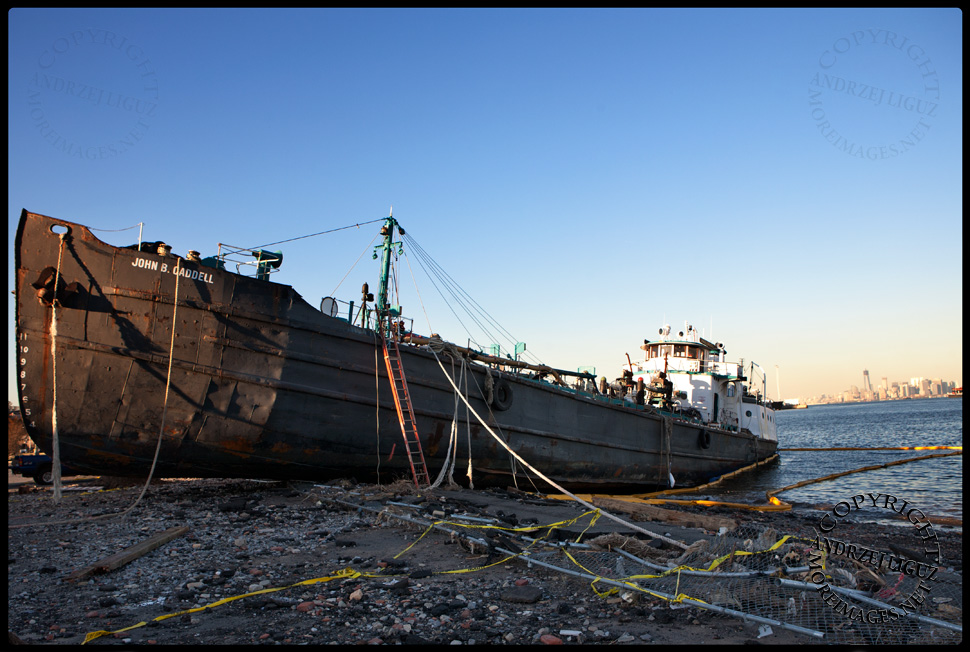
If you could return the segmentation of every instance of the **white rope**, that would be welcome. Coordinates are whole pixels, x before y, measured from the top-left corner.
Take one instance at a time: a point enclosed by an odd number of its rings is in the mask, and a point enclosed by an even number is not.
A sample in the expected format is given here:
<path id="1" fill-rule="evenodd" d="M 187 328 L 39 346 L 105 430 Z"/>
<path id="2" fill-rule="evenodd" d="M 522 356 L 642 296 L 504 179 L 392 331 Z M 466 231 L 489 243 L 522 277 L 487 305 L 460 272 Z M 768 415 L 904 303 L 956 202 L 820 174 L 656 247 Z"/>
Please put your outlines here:
<path id="1" fill-rule="evenodd" d="M 672 436 L 672 429 L 673 425 L 672 420 L 668 417 L 664 417 L 663 421 L 664 437 L 664 446 L 666 454 L 668 475 L 665 480 L 669 485 L 670 490 L 674 488 L 675 482 L 672 472 L 672 461 L 670 447 Z"/>
<path id="2" fill-rule="evenodd" d="M 477 391 L 485 398 L 486 404 L 489 414 L 494 420 L 495 416 L 491 409 L 491 404 L 493 395 L 492 391 L 494 384 L 491 374 L 491 368 L 485 365 L 486 377 L 485 388 L 480 387 L 477 381 L 470 373 L 467 375 L 472 376 L 472 380 L 475 384 Z M 517 480 L 517 473 L 515 458 L 510 455 L 509 460 L 514 484 L 518 489 Z M 466 420 L 469 425 L 469 456 L 471 456 L 470 431 L 470 420 L 466 415 Z M 534 488 L 538 491 L 533 478 L 526 474 Z M 457 349 L 454 345 L 448 344 L 453 348 Z M 443 345 L 438 351 L 445 349 Z M 471 458 L 468 465 L 471 466 Z"/>
<path id="3" fill-rule="evenodd" d="M 456 391 L 454 413 L 453 420 L 451 426 L 449 441 L 447 447 L 445 459 L 437 477 L 434 482 L 430 485 L 431 489 L 439 487 L 447 477 L 450 486 L 456 485 L 453 475 L 457 456 L 457 422 L 459 402 L 458 394 Z M 454 374 L 454 359 L 452 359 L 452 374 Z M 463 363 L 461 373 L 464 374 L 464 365 Z M 459 379 L 459 384 L 462 379 L 460 374 Z"/>
<path id="4" fill-rule="evenodd" d="M 377 455 L 377 473 L 378 483 L 380 483 L 380 467 L 381 463 L 380 446 L 380 436 L 379 432 L 380 418 L 379 387 L 379 368 L 378 345 L 378 339 L 375 332 L 374 337 L 375 347 L 374 351 L 375 355 L 375 417 L 376 424 L 375 440 Z"/>
<path id="5" fill-rule="evenodd" d="M 136 507 L 145 494 L 153 476 L 160 450 L 164 426 L 167 414 L 167 407 L 173 362 L 178 298 L 178 291 L 181 266 L 181 259 L 179 259 L 174 270 L 176 276 L 171 338 L 162 417 L 156 449 L 151 468 L 145 484 L 140 494 L 133 504 L 121 512 L 101 515 L 90 517 L 76 521 L 63 521 L 66 522 L 78 522 L 86 520 L 95 520 L 117 516 L 124 517 Z M 61 499 L 60 484 L 60 461 L 58 429 L 56 415 L 56 345 L 56 302 L 57 284 L 60 277 L 61 254 L 59 250 L 57 273 L 54 284 L 54 299 L 52 303 L 51 350 L 53 366 L 52 373 L 52 389 L 53 393 L 52 416 L 52 437 L 53 441 L 52 472 L 54 479 L 54 497 L 55 503 Z M 63 232 L 60 236 L 62 246 L 67 234 Z"/>
<path id="6" fill-rule="evenodd" d="M 467 404 L 466 407 L 466 438 L 468 454 L 468 462 L 466 475 L 468 479 L 470 489 L 474 490 L 472 471 L 472 451 L 470 427 L 470 421 Z M 470 368 L 465 375 L 465 395 L 468 396 L 468 377 L 470 375 Z M 466 366 L 466 362 L 464 358 L 462 358 L 463 371 Z"/>
<path id="7" fill-rule="evenodd" d="M 154 473 L 159 455 L 166 421 L 174 354 L 174 344 L 176 335 L 177 319 L 178 293 L 181 268 L 181 258 L 178 258 L 173 272 L 175 276 L 175 285 L 173 301 L 173 311 L 169 357 L 163 403 L 163 409 L 156 448 L 149 474 L 139 496 L 130 507 L 119 515 L 124 516 L 131 512 L 139 503 L 147 491 Z"/>
<path id="8" fill-rule="evenodd" d="M 62 497 L 61 468 L 59 445 L 59 436 L 57 420 L 57 381 L 56 362 L 57 316 L 57 293 L 60 274 L 63 247 L 68 232 L 59 233 L 59 248 L 57 266 L 54 281 L 52 303 L 52 310 L 50 334 L 51 339 L 52 379 L 52 460 L 53 494 L 53 501 L 58 504 Z"/>
<path id="9" fill-rule="evenodd" d="M 450 486 L 456 486 L 454 479 L 454 470 L 456 465 L 457 459 L 458 431 L 458 413 L 459 405 L 458 395 L 456 395 L 450 434 L 449 449 L 450 464 L 448 470 L 448 481 Z M 462 383 L 462 378 L 459 374 L 458 384 Z M 453 373 L 454 375 L 454 360 L 452 363 Z"/>
<path id="10" fill-rule="evenodd" d="M 494 386 L 494 382 L 491 375 L 490 366 L 485 367 L 486 372 L 485 385 L 485 399 L 487 404 L 490 405 L 492 404 L 494 399 L 493 390 Z"/>
<path id="11" fill-rule="evenodd" d="M 681 542 L 647 530 L 596 507 L 568 491 L 533 467 L 507 445 L 498 437 L 459 391 L 438 358 L 433 349 L 431 350 L 442 371 L 471 412 L 495 440 L 501 445 L 516 459 L 553 487 L 564 494 L 591 510 L 599 510 L 602 515 L 627 527 L 685 550 L 689 547 Z"/>

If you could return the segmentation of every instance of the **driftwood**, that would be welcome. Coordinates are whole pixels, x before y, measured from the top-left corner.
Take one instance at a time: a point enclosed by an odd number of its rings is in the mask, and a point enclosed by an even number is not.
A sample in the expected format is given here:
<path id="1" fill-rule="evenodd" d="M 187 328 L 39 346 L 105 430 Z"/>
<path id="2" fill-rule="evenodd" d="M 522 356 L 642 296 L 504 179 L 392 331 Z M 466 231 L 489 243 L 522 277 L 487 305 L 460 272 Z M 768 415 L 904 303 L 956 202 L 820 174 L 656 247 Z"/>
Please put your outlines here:
<path id="1" fill-rule="evenodd" d="M 69 581 L 75 581 L 93 574 L 107 573 L 120 567 L 144 555 L 158 547 L 188 532 L 189 528 L 185 526 L 171 528 L 154 535 L 148 539 L 88 566 L 75 571 L 65 578 Z"/>
<path id="2" fill-rule="evenodd" d="M 622 512 L 638 518 L 639 520 L 658 521 L 688 527 L 698 527 L 708 530 L 717 531 L 722 527 L 726 527 L 730 531 L 735 529 L 737 525 L 736 521 L 727 517 L 696 514 L 662 508 L 652 505 L 640 503 L 634 503 L 616 499 L 594 497 L 592 501 L 594 505 L 611 511 Z"/>

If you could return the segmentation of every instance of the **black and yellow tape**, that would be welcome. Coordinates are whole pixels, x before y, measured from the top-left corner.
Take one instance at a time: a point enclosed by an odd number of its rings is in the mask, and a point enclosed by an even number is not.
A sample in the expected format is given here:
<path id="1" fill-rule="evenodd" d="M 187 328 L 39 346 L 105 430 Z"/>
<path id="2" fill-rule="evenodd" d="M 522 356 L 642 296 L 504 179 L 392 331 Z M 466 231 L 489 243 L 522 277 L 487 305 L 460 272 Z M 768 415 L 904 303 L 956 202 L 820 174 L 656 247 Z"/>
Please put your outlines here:
<path id="1" fill-rule="evenodd" d="M 295 587 L 327 582 L 340 579 L 353 579 L 359 577 L 385 577 L 385 575 L 366 574 L 348 567 L 330 576 L 315 578 L 301 581 L 287 586 L 263 589 L 221 599 L 203 606 L 162 615 L 155 618 L 150 622 L 158 622 L 181 615 L 200 612 L 217 607 L 221 605 L 252 596 L 282 591 Z M 146 620 L 133 625 L 112 631 L 103 630 L 88 632 L 82 645 L 106 635 L 112 635 L 136 629 L 148 625 Z"/>

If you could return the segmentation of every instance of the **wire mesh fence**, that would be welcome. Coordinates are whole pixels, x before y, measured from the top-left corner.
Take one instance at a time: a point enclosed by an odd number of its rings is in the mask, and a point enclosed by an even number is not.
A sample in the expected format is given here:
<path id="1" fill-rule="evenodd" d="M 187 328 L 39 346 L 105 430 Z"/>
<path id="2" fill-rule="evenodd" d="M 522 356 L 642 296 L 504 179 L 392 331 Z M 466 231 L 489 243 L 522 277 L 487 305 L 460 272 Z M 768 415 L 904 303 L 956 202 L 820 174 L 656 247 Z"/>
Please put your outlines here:
<path id="1" fill-rule="evenodd" d="M 962 641 L 962 577 L 938 571 L 930 581 L 901 571 L 880 574 L 842 557 L 821 554 L 810 540 L 780 535 L 769 528 L 743 525 L 732 535 L 707 539 L 673 560 L 658 550 L 652 561 L 645 553 L 651 548 L 640 545 L 639 557 L 612 545 L 610 550 L 579 550 L 547 549 L 529 554 L 523 561 L 541 563 L 549 569 L 583 573 L 597 592 L 636 592 L 795 630 L 831 643 L 854 645 L 897 644 L 956 644 Z M 821 574 L 816 573 L 823 557 Z"/>
<path id="2" fill-rule="evenodd" d="M 613 533 L 587 538 L 587 543 L 565 542 L 553 543 L 552 531 L 567 524 L 589 528 L 598 516 L 594 511 L 562 523 L 528 528 L 511 528 L 488 525 L 467 525 L 453 519 L 432 523 L 382 510 L 380 514 L 427 527 L 416 543 L 434 528 L 476 541 L 506 556 L 500 563 L 512 559 L 585 580 L 602 598 L 617 593 L 631 603 L 639 595 L 678 605 L 687 605 L 802 633 L 821 642 L 846 645 L 955 644 L 962 642 L 962 576 L 941 567 L 924 565 L 927 572 L 914 572 L 914 565 L 866 564 L 845 555 L 833 554 L 816 540 L 784 534 L 762 523 L 742 523 L 729 533 L 699 539 L 685 550 L 658 547 L 636 537 Z M 522 530 L 542 531 L 540 539 L 520 535 Z"/>

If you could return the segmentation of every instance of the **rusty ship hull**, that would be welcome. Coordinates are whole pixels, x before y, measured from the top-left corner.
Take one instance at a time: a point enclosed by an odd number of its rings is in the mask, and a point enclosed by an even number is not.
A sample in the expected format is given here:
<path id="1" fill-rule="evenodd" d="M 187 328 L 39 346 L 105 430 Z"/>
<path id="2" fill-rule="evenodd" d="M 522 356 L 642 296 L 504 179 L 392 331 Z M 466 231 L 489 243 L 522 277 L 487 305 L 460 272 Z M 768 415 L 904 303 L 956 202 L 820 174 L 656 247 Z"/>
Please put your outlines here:
<path id="1" fill-rule="evenodd" d="M 412 476 L 404 444 L 377 333 L 314 309 L 290 286 L 245 276 L 183 259 L 105 244 L 82 225 L 24 211 L 16 235 L 17 384 L 27 433 L 43 451 L 51 453 L 55 417 L 61 460 L 75 469 L 101 475 L 146 476 L 158 451 L 154 477 L 233 477 L 323 481 L 337 477 L 385 481 Z M 661 415 L 493 368 L 493 382 L 505 383 L 504 406 L 489 405 L 483 392 L 469 391 L 470 405 L 529 463 L 567 489 L 665 486 L 671 473 L 680 487 L 694 485 L 773 455 L 777 444 L 746 433 L 678 420 L 668 421 L 667 439 Z M 402 343 L 399 350 L 431 479 L 444 464 L 455 413 L 455 394 L 431 350 Z M 474 418 L 459 409 L 457 455 L 462 470 L 471 458 L 475 484 L 505 483 L 530 477 Z M 483 366 L 471 364 L 470 388 L 487 386 Z"/>

